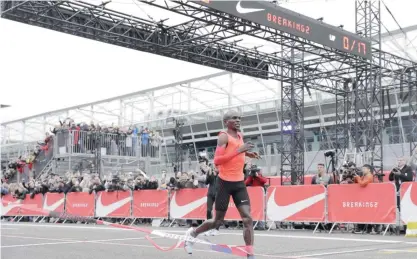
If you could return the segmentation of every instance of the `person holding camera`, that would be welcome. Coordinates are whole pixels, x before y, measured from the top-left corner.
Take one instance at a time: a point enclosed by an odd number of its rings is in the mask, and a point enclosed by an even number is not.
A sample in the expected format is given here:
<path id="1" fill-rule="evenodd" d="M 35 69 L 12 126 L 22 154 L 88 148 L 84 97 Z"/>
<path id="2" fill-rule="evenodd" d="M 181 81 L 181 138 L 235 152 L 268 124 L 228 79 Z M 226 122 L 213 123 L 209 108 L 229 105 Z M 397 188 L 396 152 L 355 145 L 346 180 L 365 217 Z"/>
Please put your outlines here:
<path id="1" fill-rule="evenodd" d="M 398 166 L 394 168 L 393 169 L 390 173 L 389 176 L 389 181 L 394 181 L 396 186 L 397 191 L 399 191 L 400 187 L 403 182 L 409 182 L 413 181 L 413 174 L 411 166 L 407 165 L 406 162 L 406 158 L 402 157 L 398 159 Z"/>
<path id="2" fill-rule="evenodd" d="M 373 182 L 373 176 L 372 171 L 373 171 L 372 167 L 368 164 L 366 164 L 362 166 L 362 170 L 363 174 L 362 177 L 355 173 L 354 176 L 354 182 L 359 184 L 362 187 L 366 187 L 368 184 Z"/>
<path id="3" fill-rule="evenodd" d="M 267 179 L 261 175 L 259 167 L 258 169 L 257 166 L 258 165 L 252 165 L 249 175 L 246 179 L 245 181 L 245 185 L 248 186 L 257 187 L 255 186 L 265 187 L 263 186 L 267 183 Z"/>

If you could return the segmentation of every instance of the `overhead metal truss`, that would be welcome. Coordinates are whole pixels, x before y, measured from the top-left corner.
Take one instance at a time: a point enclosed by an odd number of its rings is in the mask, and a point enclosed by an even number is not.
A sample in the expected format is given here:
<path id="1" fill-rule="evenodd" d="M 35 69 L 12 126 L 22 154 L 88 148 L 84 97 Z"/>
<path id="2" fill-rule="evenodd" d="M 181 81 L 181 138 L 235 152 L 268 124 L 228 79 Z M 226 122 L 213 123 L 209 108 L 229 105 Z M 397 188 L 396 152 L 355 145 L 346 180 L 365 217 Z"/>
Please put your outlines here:
<path id="1" fill-rule="evenodd" d="M 346 123 L 349 91 L 344 84 L 347 80 L 352 80 L 354 95 L 352 100 L 356 116 L 354 136 L 356 150 L 372 152 L 372 163 L 377 167 L 382 167 L 382 158 L 381 133 L 383 126 L 383 109 L 377 109 L 383 106 L 383 89 L 399 88 L 400 77 L 407 85 L 414 85 L 416 80 L 414 72 L 410 72 L 409 76 L 403 77 L 405 71 L 416 71 L 416 63 L 380 50 L 381 38 L 379 6 L 376 1 L 359 1 L 357 5 L 357 33 L 361 32 L 363 36 L 374 39 L 371 61 L 314 43 L 302 38 L 201 6 L 191 1 L 151 1 L 141 2 L 191 18 L 192 20 L 173 26 L 147 19 L 140 18 L 106 9 L 104 4 L 98 6 L 80 2 L 58 1 L 1 1 L 1 17 L 103 42 L 169 57 L 259 78 L 278 80 L 282 82 L 283 107 L 282 122 L 291 124 L 291 132 L 285 140 L 291 139 L 291 147 L 282 157 L 291 172 L 283 170 L 284 181 L 291 179 L 292 184 L 303 183 L 303 169 L 300 165 L 303 142 L 303 118 L 304 92 L 313 89 L 337 95 L 344 104 L 343 109 L 339 109 L 340 123 Z M 241 35 L 246 35 L 281 45 L 283 51 L 263 52 L 256 48 L 242 47 L 239 43 Z M 346 148 L 344 143 L 340 148 Z"/>

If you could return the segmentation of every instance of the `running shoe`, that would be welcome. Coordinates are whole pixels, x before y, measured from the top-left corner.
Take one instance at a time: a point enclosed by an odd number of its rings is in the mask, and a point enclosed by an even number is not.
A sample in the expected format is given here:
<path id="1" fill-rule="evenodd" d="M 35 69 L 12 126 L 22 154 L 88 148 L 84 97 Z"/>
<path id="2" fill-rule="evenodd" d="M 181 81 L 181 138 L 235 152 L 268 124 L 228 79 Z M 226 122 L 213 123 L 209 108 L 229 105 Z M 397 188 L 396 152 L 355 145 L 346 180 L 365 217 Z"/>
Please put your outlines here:
<path id="1" fill-rule="evenodd" d="M 219 235 L 219 231 L 217 229 L 213 229 L 212 231 L 211 229 L 210 235 L 213 236 L 218 236 Z"/>
<path id="2" fill-rule="evenodd" d="M 184 247 L 185 251 L 189 254 L 192 254 L 193 250 L 193 248 L 194 242 L 189 241 L 185 241 L 184 243 Z M 186 232 L 185 237 L 186 235 L 186 238 L 190 237 L 194 238 L 195 237 L 195 233 L 194 228 L 189 228 Z"/>

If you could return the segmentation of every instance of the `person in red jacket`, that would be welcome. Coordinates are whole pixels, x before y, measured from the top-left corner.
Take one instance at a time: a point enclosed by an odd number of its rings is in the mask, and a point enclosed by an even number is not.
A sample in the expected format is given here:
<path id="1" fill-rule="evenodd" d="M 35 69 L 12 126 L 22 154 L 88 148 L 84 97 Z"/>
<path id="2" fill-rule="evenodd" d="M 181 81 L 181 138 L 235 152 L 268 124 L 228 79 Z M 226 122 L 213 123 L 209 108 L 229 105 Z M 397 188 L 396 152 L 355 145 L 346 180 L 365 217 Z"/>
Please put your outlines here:
<path id="1" fill-rule="evenodd" d="M 262 187 L 267 183 L 267 179 L 261 175 L 260 169 L 258 169 L 256 165 L 253 165 L 250 171 L 250 173 L 248 177 L 246 178 L 245 183 L 246 186 L 251 186 L 253 187 L 258 186 Z"/>

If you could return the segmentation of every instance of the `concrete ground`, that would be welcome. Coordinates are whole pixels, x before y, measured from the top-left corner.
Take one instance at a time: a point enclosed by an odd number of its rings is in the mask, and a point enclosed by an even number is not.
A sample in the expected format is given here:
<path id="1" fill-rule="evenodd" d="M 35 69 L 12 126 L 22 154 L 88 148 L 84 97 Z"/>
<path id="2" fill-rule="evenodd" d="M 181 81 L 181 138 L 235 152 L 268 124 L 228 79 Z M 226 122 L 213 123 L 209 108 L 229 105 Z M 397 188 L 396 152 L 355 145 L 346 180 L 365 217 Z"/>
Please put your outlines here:
<path id="1" fill-rule="evenodd" d="M 214 258 L 218 259 L 227 258 L 240 258 L 235 256 L 212 251 L 203 245 L 196 245 L 192 256 L 186 254 L 182 248 L 168 252 L 163 252 L 156 249 L 145 239 L 143 234 L 138 232 L 102 226 L 70 224 L 1 223 L 1 258 L 14 259 L 28 258 L 33 259 L 112 259 L 120 258 L 159 259 L 189 258 L 198 259 Z M 308 258 L 343 259 L 347 258 L 364 259 L 388 259 L 395 258 L 408 259 L 417 258 L 417 239 L 394 236 L 381 236 L 342 234 L 313 233 L 305 231 L 257 231 L 255 239 L 255 250 L 258 258 Z M 207 238 L 211 241 L 218 244 L 232 244 L 239 245 L 243 244 L 241 231 L 221 230 L 221 235 Z M 176 241 L 163 238 L 154 239 L 159 245 L 172 246 Z M 185 229 L 171 228 L 159 228 L 159 230 L 178 234 L 183 234 Z"/>

